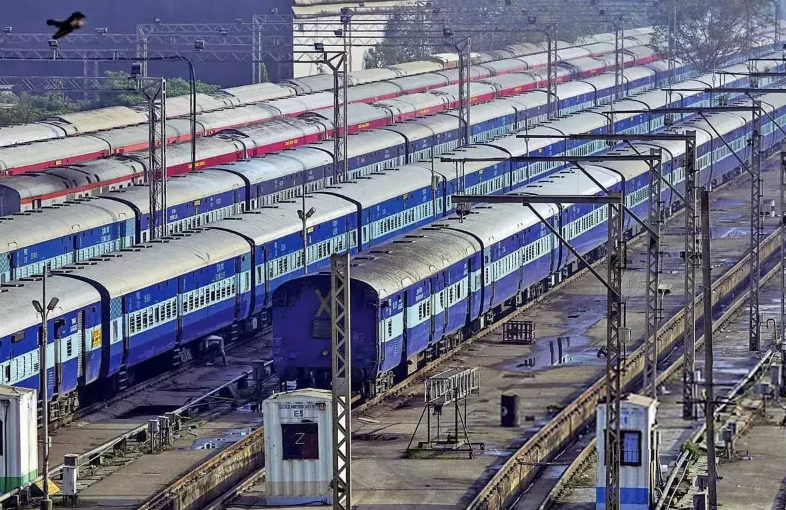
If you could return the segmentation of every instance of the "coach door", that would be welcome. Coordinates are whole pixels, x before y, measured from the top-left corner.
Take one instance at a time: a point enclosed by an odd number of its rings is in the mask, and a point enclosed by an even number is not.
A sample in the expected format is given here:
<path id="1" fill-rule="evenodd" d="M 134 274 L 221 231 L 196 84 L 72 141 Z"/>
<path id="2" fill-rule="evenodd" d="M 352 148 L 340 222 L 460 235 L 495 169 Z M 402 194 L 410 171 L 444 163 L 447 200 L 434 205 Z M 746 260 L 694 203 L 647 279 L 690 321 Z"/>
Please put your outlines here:
<path id="1" fill-rule="evenodd" d="M 77 313 L 77 331 L 75 341 L 76 341 L 77 373 L 77 378 L 82 378 L 84 374 L 84 368 L 85 364 L 84 357 L 86 356 L 84 323 L 85 311 L 83 309 Z"/>

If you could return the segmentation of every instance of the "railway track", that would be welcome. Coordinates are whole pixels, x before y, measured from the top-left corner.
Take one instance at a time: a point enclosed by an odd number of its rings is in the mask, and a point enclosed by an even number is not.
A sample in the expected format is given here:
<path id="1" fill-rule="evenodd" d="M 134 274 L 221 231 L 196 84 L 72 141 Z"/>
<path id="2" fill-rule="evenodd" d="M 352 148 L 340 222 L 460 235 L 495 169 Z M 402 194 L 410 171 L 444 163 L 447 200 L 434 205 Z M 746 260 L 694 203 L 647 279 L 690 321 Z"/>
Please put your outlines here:
<path id="1" fill-rule="evenodd" d="M 183 364 L 178 368 L 150 378 L 116 394 L 111 398 L 86 406 L 59 423 L 52 430 L 54 439 L 57 439 L 57 430 L 61 429 L 73 422 L 103 411 L 114 404 L 122 403 L 141 392 L 156 388 L 181 376 L 188 373 L 205 360 L 194 358 Z M 226 405 L 226 399 L 221 399 L 220 395 L 234 393 L 237 388 L 247 384 L 252 371 L 246 370 L 226 382 L 194 396 L 181 406 L 168 413 L 179 422 L 215 410 L 216 405 Z M 127 429 L 100 444 L 78 454 L 78 466 L 100 464 L 100 459 L 106 455 L 120 454 L 133 450 L 133 444 L 144 447 L 139 440 L 147 430 L 149 424 L 145 423 Z M 7 501 L 19 498 L 23 502 L 29 497 L 28 493 L 31 485 L 42 481 L 42 475 L 16 490 L 0 495 L 0 505 L 5 505 Z M 226 351 L 230 354 L 259 341 L 265 333 L 261 332 L 227 345 Z M 63 464 L 57 464 L 50 469 L 50 478 L 57 480 L 63 469 Z M 267 368 L 272 376 L 262 383 L 268 385 L 275 383 L 272 374 L 272 360 L 267 362 Z"/>
<path id="2" fill-rule="evenodd" d="M 142 391 L 159 386 L 159 385 L 187 372 L 195 366 L 203 361 L 201 358 L 194 358 L 184 363 L 177 368 L 152 377 L 117 393 L 109 398 L 101 400 L 79 409 L 71 415 L 56 423 L 54 430 L 75 420 L 79 420 L 115 403 L 120 402 Z M 252 342 L 258 341 L 270 332 L 266 330 L 251 336 L 247 337 L 231 344 L 227 344 L 226 351 L 231 353 Z"/>
<path id="3" fill-rule="evenodd" d="M 554 486 L 539 503 L 538 510 L 548 510 L 558 507 L 560 498 L 567 492 L 575 477 L 580 476 L 591 463 L 592 455 L 596 453 L 594 432 L 581 439 L 583 447 L 579 452 L 573 451 L 574 455 L 567 458 L 569 464 Z M 768 350 L 751 370 L 740 379 L 728 393 L 723 395 L 723 402 L 715 409 L 716 417 L 726 413 L 730 403 L 749 390 L 752 382 L 770 366 L 773 352 Z M 679 485 L 689 466 L 689 452 L 684 452 L 677 460 L 666 483 L 661 489 L 662 495 L 655 510 L 662 510 L 666 501 L 671 499 L 671 494 Z M 729 324 L 739 319 L 739 315 L 744 313 L 750 292 L 746 292 L 736 300 L 729 307 L 713 324 L 713 331 L 717 334 L 728 329 Z M 658 385 L 664 385 L 674 376 L 684 363 L 684 354 L 679 354 L 658 376 Z M 687 441 L 697 444 L 703 440 L 705 427 L 702 423 Z M 762 279 L 763 284 L 777 276 L 780 266 L 776 265 Z M 704 335 L 697 337 L 697 349 L 703 345 Z M 518 508 L 515 502 L 506 508 L 514 509 Z M 532 501 L 528 507 L 532 509 Z M 571 445 L 565 449 L 571 450 Z"/>
<path id="4" fill-rule="evenodd" d="M 538 475 L 541 465 L 550 461 L 574 440 L 578 433 L 594 419 L 597 403 L 605 394 L 605 377 L 602 377 L 545 425 L 508 459 L 468 506 L 469 510 L 496 510 L 506 508 L 511 500 Z M 749 255 L 748 254 L 713 284 L 713 303 L 720 303 L 729 295 L 737 292 L 748 278 Z M 680 341 L 684 326 L 684 309 L 673 316 L 659 329 L 656 339 L 659 356 L 672 351 Z M 623 373 L 623 386 L 629 388 L 642 371 L 644 362 L 643 346 L 626 357 Z M 780 245 L 780 229 L 766 238 L 761 244 L 762 268 L 772 258 Z M 721 324 L 727 322 L 732 315 L 728 309 L 716 323 Z M 703 302 L 703 295 L 695 300 L 696 309 L 700 310 Z M 735 302 L 736 309 L 742 306 L 745 300 L 739 297 Z M 778 270 L 773 267 L 766 275 L 770 279 Z"/>
<path id="5" fill-rule="evenodd" d="M 145 510 L 172 508 L 176 509 L 223 508 L 237 495 L 264 480 L 265 474 L 262 455 L 265 432 L 260 428 L 241 441 L 231 446 L 195 470 L 198 474 L 190 473 L 176 482 L 160 495 L 141 507 Z M 501 508 L 537 476 L 537 463 L 549 462 L 571 443 L 572 438 L 593 419 L 598 396 L 604 393 L 602 378 L 594 384 L 577 399 L 543 427 L 502 466 L 472 502 L 470 508 Z M 389 393 L 375 398 L 357 407 L 355 413 L 362 413 L 399 394 L 412 387 L 475 341 L 499 329 L 507 321 L 514 318 L 548 296 L 546 294 L 497 322 L 464 343 L 446 356 L 430 364 L 422 371 L 392 388 Z M 747 277 L 748 263 L 746 257 L 739 261 L 713 285 L 714 302 L 722 301 L 731 293 L 737 292 Z M 678 342 L 682 331 L 682 311 L 671 318 L 658 332 L 658 348 L 661 353 L 670 352 Z M 626 384 L 640 372 L 643 360 L 640 349 L 628 356 Z M 198 502 L 182 497 L 182 489 L 197 481 L 204 487 L 205 494 Z M 777 237 L 776 232 L 762 242 L 762 253 L 765 259 L 774 253 Z M 558 290 L 589 274 L 586 269 L 568 278 L 552 290 Z M 214 483 L 206 483 L 205 478 L 213 479 Z M 702 301 L 699 297 L 696 305 L 700 307 Z M 594 265 L 604 264 L 602 260 Z M 518 459 L 524 459 L 525 465 Z"/>

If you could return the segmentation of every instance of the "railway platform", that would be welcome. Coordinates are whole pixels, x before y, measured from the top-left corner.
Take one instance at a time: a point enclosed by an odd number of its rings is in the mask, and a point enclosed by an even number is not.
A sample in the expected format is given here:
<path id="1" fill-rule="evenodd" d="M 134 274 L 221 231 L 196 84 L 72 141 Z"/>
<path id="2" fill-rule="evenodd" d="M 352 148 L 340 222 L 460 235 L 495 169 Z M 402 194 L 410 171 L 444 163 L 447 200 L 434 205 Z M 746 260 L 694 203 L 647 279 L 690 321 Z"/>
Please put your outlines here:
<path id="1" fill-rule="evenodd" d="M 404 454 L 423 411 L 424 395 L 422 383 L 353 418 L 353 505 L 360 510 L 465 508 L 498 470 L 526 440 L 603 375 L 605 362 L 598 350 L 605 344 L 605 289 L 592 276 L 584 276 L 551 293 L 544 300 L 520 312 L 517 319 L 534 321 L 536 330 L 534 345 L 515 345 L 502 342 L 502 331 L 498 327 L 464 349 L 441 367 L 480 367 L 480 394 L 467 400 L 467 434 L 471 442 L 485 444 L 473 457 L 453 455 L 432 455 L 427 458 L 407 458 Z M 743 257 L 748 248 L 749 202 L 749 180 L 742 178 L 712 195 L 713 281 L 717 279 Z M 683 248 L 682 217 L 673 220 L 662 236 L 663 264 L 661 283 L 672 287 L 672 293 L 663 299 L 664 321 L 682 308 L 683 264 L 678 255 Z M 627 306 L 627 324 L 640 340 L 644 330 L 645 250 L 640 242 L 628 246 L 628 264 L 622 287 Z M 500 427 L 500 402 L 502 395 L 518 394 L 520 427 L 507 428 Z M 258 483 L 230 502 L 227 508 L 238 509 L 259 506 L 264 499 L 264 484 Z M 763 174 L 764 190 L 777 190 L 778 176 L 772 161 Z M 549 343 L 554 344 L 558 337 L 569 337 L 562 362 L 555 362 Z M 452 413 L 445 407 L 442 432 L 453 427 Z M 778 218 L 764 218 L 765 236 L 774 231 Z"/>
<path id="2" fill-rule="evenodd" d="M 76 454 L 86 457 L 80 468 L 78 488 L 78 507 L 83 508 L 136 508 L 170 483 L 176 477 L 189 471 L 261 425 L 261 414 L 252 406 L 237 406 L 240 398 L 238 381 L 245 379 L 244 374 L 248 374 L 248 382 L 252 384 L 253 361 L 270 358 L 269 343 L 260 337 L 227 347 L 227 366 L 209 361 L 197 362 L 176 374 L 140 391 L 131 390 L 131 394 L 61 428 L 51 435 L 50 466 L 62 464 L 64 454 Z M 132 433 L 119 452 L 117 438 L 135 430 L 144 429 L 149 420 L 180 410 L 193 403 L 193 418 L 182 421 L 182 429 L 174 434 L 170 446 L 149 454 L 149 438 L 140 442 Z M 90 452 L 103 450 L 104 455 L 90 455 Z M 59 483 L 59 476 L 55 475 L 52 480 Z"/>
<path id="3" fill-rule="evenodd" d="M 714 378 L 716 403 L 726 401 L 732 388 L 759 364 L 763 354 L 748 351 L 748 320 L 747 307 L 743 306 L 733 320 L 715 334 L 713 342 L 714 362 Z M 686 420 L 682 418 L 682 397 L 681 368 L 677 370 L 660 388 L 658 411 L 658 429 L 661 435 L 660 450 L 660 464 L 670 469 L 664 475 L 664 481 L 669 476 L 682 452 L 682 445 L 690 441 L 704 423 L 703 412 L 699 409 L 698 419 Z M 585 464 L 583 468 L 570 483 L 572 487 L 556 500 L 551 508 L 562 510 L 595 510 L 595 483 L 596 465 L 593 459 Z M 724 478 L 718 481 L 719 502 L 723 502 L 723 508 L 770 508 L 774 488 L 766 491 L 767 496 L 755 497 L 760 506 L 735 507 L 728 504 L 723 494 L 730 494 L 737 490 L 735 484 L 728 481 L 725 472 L 731 473 L 733 464 L 721 464 L 717 472 Z M 762 313 L 766 315 L 779 313 L 780 281 L 772 281 L 763 287 L 760 301 Z M 778 484 L 783 477 L 782 461 L 786 456 L 786 447 L 776 446 L 772 458 L 759 450 L 760 464 L 780 462 L 779 468 L 766 471 L 766 473 L 779 473 Z M 704 369 L 704 352 L 702 348 L 696 355 L 696 368 Z M 736 442 L 735 449 L 739 452 L 746 449 L 743 439 Z M 778 407 L 767 414 L 783 416 L 783 409 Z M 744 480 L 744 475 L 736 472 L 728 478 Z M 750 504 L 753 494 L 745 494 L 744 500 Z M 758 475 L 763 478 L 772 478 L 765 476 L 761 470 Z M 513 506 L 517 510 L 521 510 L 524 506 Z M 767 331 L 763 330 L 763 337 L 767 337 Z M 667 364 L 670 360 L 664 360 L 661 365 Z M 768 480 L 763 486 L 772 485 Z M 783 431 L 776 428 L 783 437 Z M 682 477 L 682 469 L 677 476 Z M 768 497 L 769 503 L 764 505 Z"/>

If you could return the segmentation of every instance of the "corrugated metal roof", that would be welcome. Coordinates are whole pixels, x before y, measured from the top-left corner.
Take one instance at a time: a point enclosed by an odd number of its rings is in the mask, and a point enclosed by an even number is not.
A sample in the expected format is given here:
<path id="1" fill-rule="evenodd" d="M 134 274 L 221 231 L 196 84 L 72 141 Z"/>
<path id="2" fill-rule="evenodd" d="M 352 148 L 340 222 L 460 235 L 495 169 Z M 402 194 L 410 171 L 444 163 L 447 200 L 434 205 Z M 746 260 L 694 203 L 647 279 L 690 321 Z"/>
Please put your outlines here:
<path id="1" fill-rule="evenodd" d="M 230 233 L 217 230 L 209 230 L 193 235 L 155 242 L 129 250 L 115 251 L 115 256 L 92 265 L 75 270 L 75 274 L 98 282 L 107 289 L 110 298 L 120 297 L 155 284 L 248 252 L 250 248 L 247 242 L 238 236 Z M 172 264 L 172 260 L 177 260 L 177 264 Z"/>
<path id="2" fill-rule="evenodd" d="M 0 127 L 0 147 L 8 146 L 18 144 L 22 142 L 49 140 L 55 138 L 61 138 L 66 135 L 62 130 L 50 124 L 41 122 L 43 123 L 34 123 L 15 126 Z"/>
<path id="3" fill-rule="evenodd" d="M 115 202 L 94 199 L 81 202 L 52 207 L 0 218 L 0 253 L 27 247 L 46 241 L 120 221 L 134 218 L 134 213 L 128 206 Z"/>
<path id="4" fill-rule="evenodd" d="M 449 230 L 429 230 L 419 229 L 395 242 L 389 243 L 353 259 L 352 263 L 351 276 L 353 280 L 364 282 L 377 292 L 380 300 L 432 275 L 466 258 L 480 249 L 479 244 L 469 235 Z"/>
<path id="5" fill-rule="evenodd" d="M 4 337 L 31 327 L 41 323 L 41 318 L 32 306 L 31 300 L 41 300 L 41 278 L 32 278 L 15 282 L 19 287 L 7 287 L 0 289 L 0 307 L 3 311 L 3 319 L 0 323 L 0 337 Z M 75 279 L 58 276 L 53 276 L 47 279 L 47 290 L 49 294 L 58 296 L 59 300 L 55 309 L 50 316 L 50 321 L 56 319 L 64 314 L 101 301 L 100 294 L 90 284 Z"/>
<path id="6" fill-rule="evenodd" d="M 78 133 L 86 133 L 130 125 L 145 123 L 147 122 L 147 115 L 128 107 L 120 106 L 112 107 L 60 115 L 50 118 L 53 120 L 69 124 L 75 128 Z"/>

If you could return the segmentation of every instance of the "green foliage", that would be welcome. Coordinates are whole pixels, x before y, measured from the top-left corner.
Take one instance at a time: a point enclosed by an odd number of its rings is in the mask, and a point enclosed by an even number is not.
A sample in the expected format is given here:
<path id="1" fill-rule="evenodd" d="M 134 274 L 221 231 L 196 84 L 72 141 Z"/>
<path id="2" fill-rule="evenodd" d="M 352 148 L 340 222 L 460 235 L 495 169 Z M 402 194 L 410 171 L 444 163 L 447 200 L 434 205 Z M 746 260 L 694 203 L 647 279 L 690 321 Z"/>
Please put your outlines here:
<path id="1" fill-rule="evenodd" d="M 558 24 L 557 39 L 572 42 L 582 35 L 600 32 L 610 29 L 599 14 L 599 9 L 585 0 L 568 0 L 557 2 L 538 2 L 536 6 L 521 0 L 513 0 L 508 4 L 502 1 L 454 0 L 432 0 L 430 8 L 420 11 L 405 11 L 394 15 L 387 26 L 384 40 L 365 53 L 364 68 L 382 67 L 398 63 L 417 60 L 436 53 L 455 52 L 442 35 L 443 27 L 453 28 L 455 41 L 471 38 L 471 51 L 478 52 L 502 49 L 509 45 L 530 42 L 542 42 L 547 38 L 541 30 L 553 23 Z M 536 14 L 536 23 L 530 26 L 528 14 Z"/>
<path id="2" fill-rule="evenodd" d="M 140 92 L 136 91 L 135 82 L 128 73 L 107 71 L 106 76 L 110 79 L 105 82 L 106 92 L 99 92 L 97 104 L 104 106 L 130 106 L 144 104 L 148 99 Z M 190 86 L 188 80 L 178 77 L 167 80 L 167 97 L 175 97 L 190 94 Z M 218 85 L 208 84 L 197 80 L 196 85 L 197 93 L 210 94 L 220 89 Z"/>
<path id="3" fill-rule="evenodd" d="M 73 99 L 60 92 L 51 92 L 39 94 L 0 92 L 0 126 L 6 126 L 34 122 L 58 115 L 89 109 L 113 106 L 132 106 L 145 104 L 147 100 L 144 95 L 136 91 L 134 82 L 127 73 L 108 71 L 104 74 L 110 79 L 104 82 L 104 90 L 97 93 L 94 99 L 86 101 Z M 190 94 L 189 81 L 182 78 L 167 79 L 167 97 L 175 97 Z M 209 94 L 219 90 L 220 86 L 197 81 L 197 93 Z"/>
<path id="4" fill-rule="evenodd" d="M 0 108 L 0 126 L 5 126 L 33 122 L 50 117 L 73 112 L 82 109 L 82 105 L 59 93 L 51 92 L 46 94 L 34 95 L 24 93 L 17 95 L 3 93 L 0 104 L 5 107 Z"/>
<path id="5" fill-rule="evenodd" d="M 700 70 L 705 71 L 716 69 L 731 55 L 737 53 L 745 53 L 751 36 L 761 32 L 772 25 L 774 18 L 775 3 L 771 0 L 660 0 L 660 12 L 656 21 L 654 43 L 663 55 L 668 55 L 670 18 L 676 11 L 675 52 L 677 59 L 693 65 Z"/>
<path id="6" fill-rule="evenodd" d="M 690 457 L 689 462 L 694 462 L 698 460 L 702 453 L 700 447 L 694 442 L 689 441 L 681 445 L 681 450 L 689 453 Z"/>

